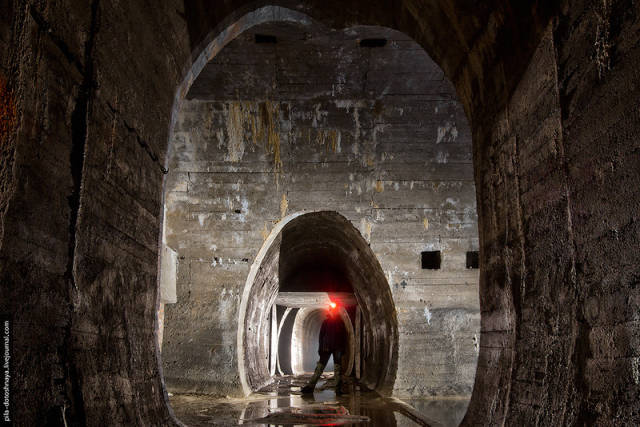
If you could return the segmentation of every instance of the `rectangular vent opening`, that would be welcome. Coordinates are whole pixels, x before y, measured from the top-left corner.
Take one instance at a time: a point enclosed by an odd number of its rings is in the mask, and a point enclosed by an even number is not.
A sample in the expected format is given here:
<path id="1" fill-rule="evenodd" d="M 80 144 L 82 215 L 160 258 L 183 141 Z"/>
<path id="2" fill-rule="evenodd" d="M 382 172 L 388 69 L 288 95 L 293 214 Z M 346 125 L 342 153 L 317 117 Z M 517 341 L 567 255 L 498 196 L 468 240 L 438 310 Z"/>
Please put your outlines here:
<path id="1" fill-rule="evenodd" d="M 466 252 L 466 268 L 469 269 L 478 269 L 479 267 L 479 252 L 477 251 L 470 251 Z"/>
<path id="2" fill-rule="evenodd" d="M 422 269 L 428 269 L 435 270 L 441 268 L 441 251 L 425 251 L 421 253 L 421 259 Z"/>
<path id="3" fill-rule="evenodd" d="M 255 34 L 255 43 L 264 44 L 273 44 L 277 43 L 277 39 L 276 36 L 261 34 Z"/>
<path id="4" fill-rule="evenodd" d="M 387 43 L 387 39 L 381 38 L 373 38 L 369 39 L 363 39 L 359 42 L 361 47 L 375 48 L 380 47 L 384 47 Z"/>

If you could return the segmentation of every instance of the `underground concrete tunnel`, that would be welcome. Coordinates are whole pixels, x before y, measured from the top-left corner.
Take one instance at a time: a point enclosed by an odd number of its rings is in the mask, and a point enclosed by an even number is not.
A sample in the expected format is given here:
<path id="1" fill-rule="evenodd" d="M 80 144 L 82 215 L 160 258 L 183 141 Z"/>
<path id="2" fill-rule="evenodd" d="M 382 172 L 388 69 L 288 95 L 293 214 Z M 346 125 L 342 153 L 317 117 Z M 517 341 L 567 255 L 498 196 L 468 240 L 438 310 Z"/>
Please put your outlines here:
<path id="1" fill-rule="evenodd" d="M 639 256 L 640 111 L 638 4 L 631 0 L 587 0 L 487 2 L 399 0 L 249 1 L 164 0 L 154 3 L 8 0 L 0 4 L 0 311 L 9 355 L 9 415 L 16 425 L 177 425 L 178 419 L 195 425 L 209 407 L 193 396 L 219 399 L 215 415 L 231 424 L 275 414 L 316 405 L 289 393 L 287 399 L 245 401 L 238 342 L 246 280 L 264 243 L 287 216 L 334 212 L 351 223 L 374 253 L 396 308 L 397 355 L 391 390 L 376 390 L 383 400 L 348 413 L 354 423 L 368 417 L 388 426 L 435 414 L 459 414 L 454 417 L 429 419 L 431 424 L 498 425 L 640 425 Z M 401 46 L 429 54 L 433 69 L 412 62 L 401 79 L 403 60 L 376 61 Z M 410 88 L 442 88 L 420 107 L 401 100 Z M 466 396 L 439 413 L 422 404 L 425 396 Z M 296 376 L 278 375 L 264 393 L 292 392 Z M 420 176 L 437 175 L 431 188 L 414 180 L 410 163 L 421 163 Z M 428 110 L 446 94 L 454 110 Z M 320 402 L 334 401 L 329 389 L 314 394 Z M 322 48 L 322 42 L 345 46 L 338 54 Z M 428 142 L 404 145 L 401 154 L 390 140 Z M 409 196 L 413 190 L 431 210 L 426 212 Z M 352 177 L 338 166 L 351 160 Z M 439 200 L 427 195 L 435 190 L 450 196 Z M 460 292 L 450 301 L 446 290 L 455 286 Z M 449 224 L 442 242 L 433 236 Z M 305 322 L 311 335 L 314 321 L 311 313 Z M 180 346 L 191 355 L 188 363 L 179 354 Z M 273 50 L 290 59 L 278 64 Z M 458 188 L 451 183 L 461 179 L 471 185 Z M 165 285 L 173 273 L 176 287 Z"/>
<path id="2" fill-rule="evenodd" d="M 456 399 L 460 418 L 470 397 L 477 356 L 479 330 L 478 271 L 465 265 L 465 255 L 478 249 L 470 131 L 452 86 L 422 48 L 404 34 L 382 27 L 355 27 L 334 31 L 299 13 L 282 11 L 279 22 L 258 23 L 235 37 L 211 59 L 196 78 L 177 117 L 165 191 L 165 257 L 179 267 L 171 266 L 176 289 L 163 307 L 162 356 L 167 387 L 175 396 L 190 393 L 218 396 L 256 393 L 283 373 L 283 346 L 287 355 L 286 371 L 295 376 L 307 373 L 297 367 L 315 356 L 302 348 L 317 348 L 317 334 L 327 300 L 340 299 L 351 342 L 344 371 L 360 385 L 379 394 L 409 399 L 434 398 Z M 442 253 L 443 262 L 428 270 L 423 264 L 424 253 Z M 293 323 L 308 325 L 291 346 Z"/>

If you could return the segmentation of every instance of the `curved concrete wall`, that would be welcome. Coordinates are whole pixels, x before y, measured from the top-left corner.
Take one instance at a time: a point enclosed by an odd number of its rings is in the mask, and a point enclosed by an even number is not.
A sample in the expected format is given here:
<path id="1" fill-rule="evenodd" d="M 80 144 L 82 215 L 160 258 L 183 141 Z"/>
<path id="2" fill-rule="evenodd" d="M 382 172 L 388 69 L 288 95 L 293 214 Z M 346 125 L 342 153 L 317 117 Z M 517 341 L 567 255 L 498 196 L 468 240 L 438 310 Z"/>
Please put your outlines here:
<path id="1" fill-rule="evenodd" d="M 312 308 L 303 308 L 297 313 L 290 338 L 291 346 L 290 346 L 292 362 L 293 374 L 298 375 L 314 372 L 317 363 L 319 358 L 318 353 L 318 338 L 321 326 L 325 318 L 324 309 Z M 343 368 L 342 370 L 345 375 L 351 375 L 354 368 L 355 346 L 355 332 L 353 328 L 353 322 L 346 310 L 342 307 L 340 313 L 347 330 L 348 340 L 346 351 L 342 359 Z M 333 372 L 335 362 L 332 357 L 325 367 L 325 372 Z"/>
<path id="2" fill-rule="evenodd" d="M 317 339 L 323 319 L 322 310 L 316 310 L 309 313 L 301 313 L 300 319 L 296 318 L 296 324 L 294 327 L 294 335 L 299 343 L 297 346 L 299 353 L 298 357 L 299 363 L 295 370 L 300 373 L 313 372 L 317 362 L 317 343 L 313 346 L 308 344 L 318 340 Z M 331 366 L 333 366 L 333 360 L 331 360 Z M 329 364 L 326 369 L 330 369 Z"/>
<path id="3" fill-rule="evenodd" d="M 239 348 L 241 365 L 250 391 L 254 391 L 270 381 L 268 365 L 268 348 L 262 347 L 264 332 L 268 325 L 269 310 L 278 291 L 281 278 L 287 278 L 282 273 L 281 264 L 297 265 L 308 256 L 321 257 L 324 251 L 335 255 L 338 265 L 345 271 L 363 314 L 363 320 L 367 325 L 367 338 L 370 343 L 371 352 L 363 362 L 363 383 L 384 393 L 389 393 L 393 388 L 397 366 L 398 337 L 396 312 L 388 284 L 377 260 L 359 233 L 347 219 L 333 212 L 317 212 L 298 216 L 287 222 L 267 249 L 264 258 L 258 257 L 254 263 L 260 273 L 247 282 L 243 298 L 246 302 L 246 312 L 241 317 L 243 328 L 243 346 Z M 305 341 L 310 342 L 317 339 L 317 335 L 313 338 L 307 335 Z"/>
<path id="4" fill-rule="evenodd" d="M 638 136 L 640 132 L 636 100 L 640 97 L 637 9 L 632 1 L 533 1 L 489 3 L 356 0 L 291 1 L 277 0 L 274 4 L 297 8 L 336 29 L 357 23 L 393 27 L 407 33 L 430 53 L 454 84 L 473 127 L 481 258 L 482 337 L 474 394 L 465 424 L 549 425 L 598 424 L 639 425 L 637 315 L 640 304 L 638 281 Z M 0 3 L 0 93 L 1 104 L 0 221 L 2 225 L 0 252 L 0 311 L 13 317 L 14 417 L 23 425 L 99 425 L 106 421 L 118 425 L 175 425 L 165 401 L 160 370 L 153 352 L 158 232 L 161 226 L 161 186 L 175 89 L 190 85 L 184 78 L 204 44 L 263 2 L 160 1 L 151 8 L 140 2 L 40 2 L 11 0 Z"/>

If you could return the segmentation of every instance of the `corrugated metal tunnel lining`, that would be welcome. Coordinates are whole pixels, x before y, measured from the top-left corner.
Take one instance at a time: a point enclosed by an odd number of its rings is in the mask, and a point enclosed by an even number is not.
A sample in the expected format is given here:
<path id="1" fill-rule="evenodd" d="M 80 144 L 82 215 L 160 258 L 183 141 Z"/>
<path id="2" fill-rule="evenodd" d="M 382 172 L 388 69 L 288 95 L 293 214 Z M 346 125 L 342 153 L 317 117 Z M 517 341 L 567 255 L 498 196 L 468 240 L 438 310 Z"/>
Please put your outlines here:
<path id="1" fill-rule="evenodd" d="M 243 301 L 246 305 L 241 326 L 242 343 L 240 364 L 244 369 L 245 379 L 250 390 L 254 391 L 270 381 L 267 335 L 269 310 L 276 298 L 279 288 L 280 279 L 295 271 L 296 265 L 305 265 L 310 257 L 328 257 L 342 270 L 351 284 L 363 316 L 368 334 L 364 337 L 371 350 L 363 361 L 362 383 L 383 393 L 390 393 L 393 387 L 397 365 L 397 353 L 398 337 L 396 312 L 387 280 L 375 256 L 358 231 L 348 220 L 334 212 L 316 212 L 299 216 L 287 223 L 271 242 L 263 257 L 255 260 L 257 273 L 248 280 Z"/>

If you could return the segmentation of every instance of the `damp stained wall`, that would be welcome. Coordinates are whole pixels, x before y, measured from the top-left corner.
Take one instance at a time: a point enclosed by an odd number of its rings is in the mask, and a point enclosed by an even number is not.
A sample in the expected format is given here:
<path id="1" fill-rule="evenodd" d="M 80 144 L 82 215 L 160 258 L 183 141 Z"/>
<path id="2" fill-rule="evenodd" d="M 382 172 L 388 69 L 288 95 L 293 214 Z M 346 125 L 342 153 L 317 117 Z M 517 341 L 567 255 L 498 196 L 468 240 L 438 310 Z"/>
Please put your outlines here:
<path id="1" fill-rule="evenodd" d="M 410 396 L 470 395 L 475 373 L 479 335 L 478 270 L 466 269 L 465 253 L 478 250 L 477 225 L 470 128 L 452 87 L 438 67 L 417 44 L 399 32 L 366 26 L 339 32 L 282 24 L 263 24 L 238 37 L 207 65 L 192 87 L 172 135 L 173 150 L 165 189 L 167 244 L 178 252 L 177 304 L 167 305 L 163 351 L 164 373 L 169 390 L 229 394 L 238 393 L 236 341 L 238 310 L 249 267 L 274 225 L 290 212 L 332 210 L 348 218 L 371 246 L 385 273 L 396 305 L 399 328 L 398 368 L 394 394 Z M 442 269 L 422 270 L 421 251 L 442 250 Z M 359 39 L 387 38 L 385 47 L 360 47 Z M 255 34 L 276 35 L 277 43 L 256 43 Z"/>
<path id="2" fill-rule="evenodd" d="M 455 85 L 473 125 L 481 257 L 482 338 L 473 398 L 463 425 L 502 424 L 579 425 L 640 424 L 640 351 L 639 222 L 640 64 L 640 14 L 634 0 L 586 0 L 477 3 L 455 0 L 445 2 L 354 0 L 280 0 L 274 3 L 297 9 L 337 29 L 359 23 L 393 26 L 406 32 L 425 47 Z M 14 316 L 14 416 L 23 425 L 98 425 L 106 421 L 120 425 L 177 425 L 166 405 L 162 378 L 153 349 L 156 296 L 157 235 L 161 226 L 161 191 L 168 125 L 177 89 L 190 82 L 186 74 L 209 34 L 218 34 L 261 5 L 249 0 L 214 3 L 207 0 L 160 1 L 151 8 L 143 2 L 0 1 L 0 68 L 17 120 L 2 137 L 1 194 L 0 311 Z"/>

